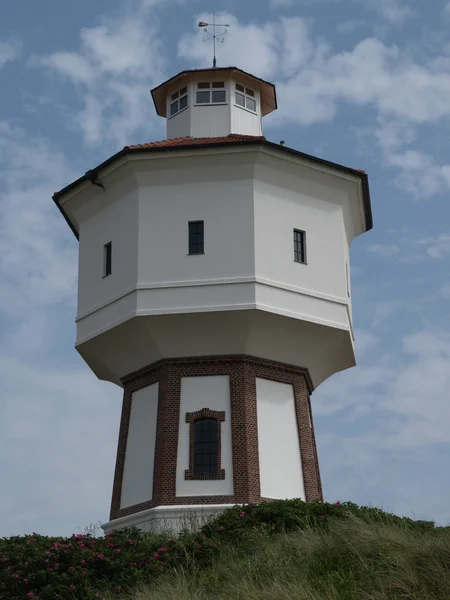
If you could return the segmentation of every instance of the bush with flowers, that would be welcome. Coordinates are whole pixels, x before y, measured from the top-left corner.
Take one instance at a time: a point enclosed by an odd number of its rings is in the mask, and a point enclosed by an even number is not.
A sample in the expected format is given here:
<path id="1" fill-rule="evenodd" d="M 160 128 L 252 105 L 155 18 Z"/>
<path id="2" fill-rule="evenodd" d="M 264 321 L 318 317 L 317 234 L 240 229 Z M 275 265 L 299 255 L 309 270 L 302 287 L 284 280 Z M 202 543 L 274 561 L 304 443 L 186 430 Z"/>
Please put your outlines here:
<path id="1" fill-rule="evenodd" d="M 175 569 L 188 569 L 192 567 L 200 571 L 209 570 L 226 546 L 244 554 L 252 548 L 255 531 L 265 537 L 299 531 L 315 529 L 326 532 L 331 522 L 343 521 L 353 515 L 366 522 L 378 521 L 400 528 L 421 531 L 435 531 L 433 522 L 414 521 L 396 516 L 371 507 L 360 507 L 351 503 L 339 503 L 306 502 L 297 499 L 268 501 L 255 504 L 237 505 L 225 511 L 194 534 L 184 530 L 178 537 L 171 537 L 166 534 L 147 534 L 134 527 L 113 532 L 103 537 L 95 537 L 92 533 L 73 535 L 69 538 L 43 536 L 36 534 L 0 539 L 0 599 L 11 600 L 39 599 L 43 600 L 74 599 L 96 600 L 104 597 L 105 591 L 118 598 L 141 584 L 155 584 L 159 577 Z"/>

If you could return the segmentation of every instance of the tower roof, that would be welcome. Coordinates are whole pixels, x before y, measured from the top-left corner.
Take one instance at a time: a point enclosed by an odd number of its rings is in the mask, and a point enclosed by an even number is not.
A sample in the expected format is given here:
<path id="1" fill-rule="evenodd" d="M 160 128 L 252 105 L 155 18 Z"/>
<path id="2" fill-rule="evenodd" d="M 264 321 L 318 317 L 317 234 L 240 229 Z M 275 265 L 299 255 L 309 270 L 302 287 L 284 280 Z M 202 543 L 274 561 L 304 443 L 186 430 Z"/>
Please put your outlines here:
<path id="1" fill-rule="evenodd" d="M 365 171 L 356 169 L 328 161 L 279 144 L 268 141 L 264 136 L 256 136 L 232 134 L 225 137 L 211 138 L 200 138 L 186 137 L 152 142 L 144 144 L 126 146 L 121 150 L 81 177 L 54 194 L 52 198 L 78 240 L 78 232 L 64 211 L 59 200 L 67 193 L 82 183 L 87 181 L 96 182 L 100 172 L 114 162 L 127 155 L 140 153 L 202 148 L 211 148 L 225 146 L 255 146 L 270 147 L 282 153 L 286 153 L 333 169 L 359 176 L 362 182 L 365 221 L 367 232 L 373 228 L 373 222 L 369 186 L 368 177 Z"/>
<path id="2" fill-rule="evenodd" d="M 155 88 L 151 92 L 157 114 L 162 117 L 167 117 L 166 98 L 170 89 L 179 86 L 190 79 L 194 79 L 200 76 L 206 78 L 221 73 L 224 77 L 239 76 L 239 79 L 251 87 L 257 84 L 260 90 L 261 96 L 261 105 L 262 117 L 277 109 L 277 103 L 276 90 L 274 84 L 270 83 L 236 67 L 215 67 L 217 68 L 197 69 L 186 70 L 181 72 Z"/>

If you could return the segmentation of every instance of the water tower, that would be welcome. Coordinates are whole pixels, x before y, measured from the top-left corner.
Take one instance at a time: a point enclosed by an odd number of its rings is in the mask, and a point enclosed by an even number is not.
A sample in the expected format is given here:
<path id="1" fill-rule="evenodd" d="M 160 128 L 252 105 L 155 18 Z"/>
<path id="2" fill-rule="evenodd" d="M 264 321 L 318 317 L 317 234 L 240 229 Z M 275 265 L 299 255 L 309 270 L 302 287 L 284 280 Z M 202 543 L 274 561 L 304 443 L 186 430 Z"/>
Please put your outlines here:
<path id="1" fill-rule="evenodd" d="M 156 111 L 168 123 L 166 140 L 126 147 L 53 196 L 79 243 L 79 276 L 76 348 L 97 377 L 123 387 L 123 403 L 109 523 L 102 526 L 105 532 L 131 525 L 156 529 L 162 518 L 176 529 L 185 514 L 214 514 L 233 504 L 277 498 L 323 499 L 310 402 L 312 390 L 331 375 L 355 365 L 349 268 L 349 246 L 354 238 L 373 227 L 366 173 L 313 157 L 262 137 L 262 118 L 277 108 L 275 86 L 236 67 L 183 71 L 151 91 Z"/>

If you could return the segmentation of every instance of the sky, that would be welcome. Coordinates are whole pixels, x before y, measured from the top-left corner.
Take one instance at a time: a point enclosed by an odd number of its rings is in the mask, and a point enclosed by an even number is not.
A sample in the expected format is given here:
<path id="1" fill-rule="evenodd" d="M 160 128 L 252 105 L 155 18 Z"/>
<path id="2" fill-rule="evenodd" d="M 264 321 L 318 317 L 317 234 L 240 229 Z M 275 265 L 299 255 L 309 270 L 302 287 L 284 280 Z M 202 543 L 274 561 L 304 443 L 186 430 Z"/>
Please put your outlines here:
<path id="1" fill-rule="evenodd" d="M 325 500 L 376 506 L 411 518 L 433 520 L 439 525 L 450 524 L 450 270 L 450 3 L 442 0 L 427 3 L 412 0 L 218 0 L 214 5 L 204 0 L 102 0 L 91 1 L 30 0 L 0 3 L 0 536 L 34 533 L 67 536 L 108 521 L 122 397 L 121 388 L 96 379 L 74 348 L 77 295 L 77 241 L 52 201 L 52 194 L 127 145 L 165 139 L 165 121 L 156 116 L 149 90 L 182 70 L 211 65 L 212 43 L 204 43 L 196 22 L 211 20 L 211 9 L 230 26 L 226 41 L 218 47 L 218 66 L 234 65 L 276 84 L 279 109 L 263 120 L 266 139 L 369 173 L 374 228 L 351 243 L 351 271 L 357 366 L 330 378 L 313 393 L 312 405 Z"/>

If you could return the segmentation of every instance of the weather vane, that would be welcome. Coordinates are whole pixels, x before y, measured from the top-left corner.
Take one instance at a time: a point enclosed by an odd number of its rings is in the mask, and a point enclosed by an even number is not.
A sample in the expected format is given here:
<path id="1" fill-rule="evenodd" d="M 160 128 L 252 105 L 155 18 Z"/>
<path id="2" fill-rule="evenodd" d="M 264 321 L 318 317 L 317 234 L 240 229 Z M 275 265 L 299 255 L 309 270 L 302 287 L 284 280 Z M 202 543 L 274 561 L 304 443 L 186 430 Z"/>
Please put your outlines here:
<path id="1" fill-rule="evenodd" d="M 224 42 L 224 36 L 227 32 L 227 28 L 226 30 L 216 34 L 216 27 L 223 27 L 228 28 L 230 24 L 215 24 L 215 16 L 213 13 L 213 24 L 200 21 L 197 25 L 201 28 L 204 28 L 204 32 L 210 37 L 203 37 L 204 42 L 212 38 L 214 42 L 214 49 L 213 68 L 217 67 L 216 66 L 216 38 L 222 43 Z M 213 26 L 213 33 L 210 33 L 207 28 L 208 27 Z"/>

